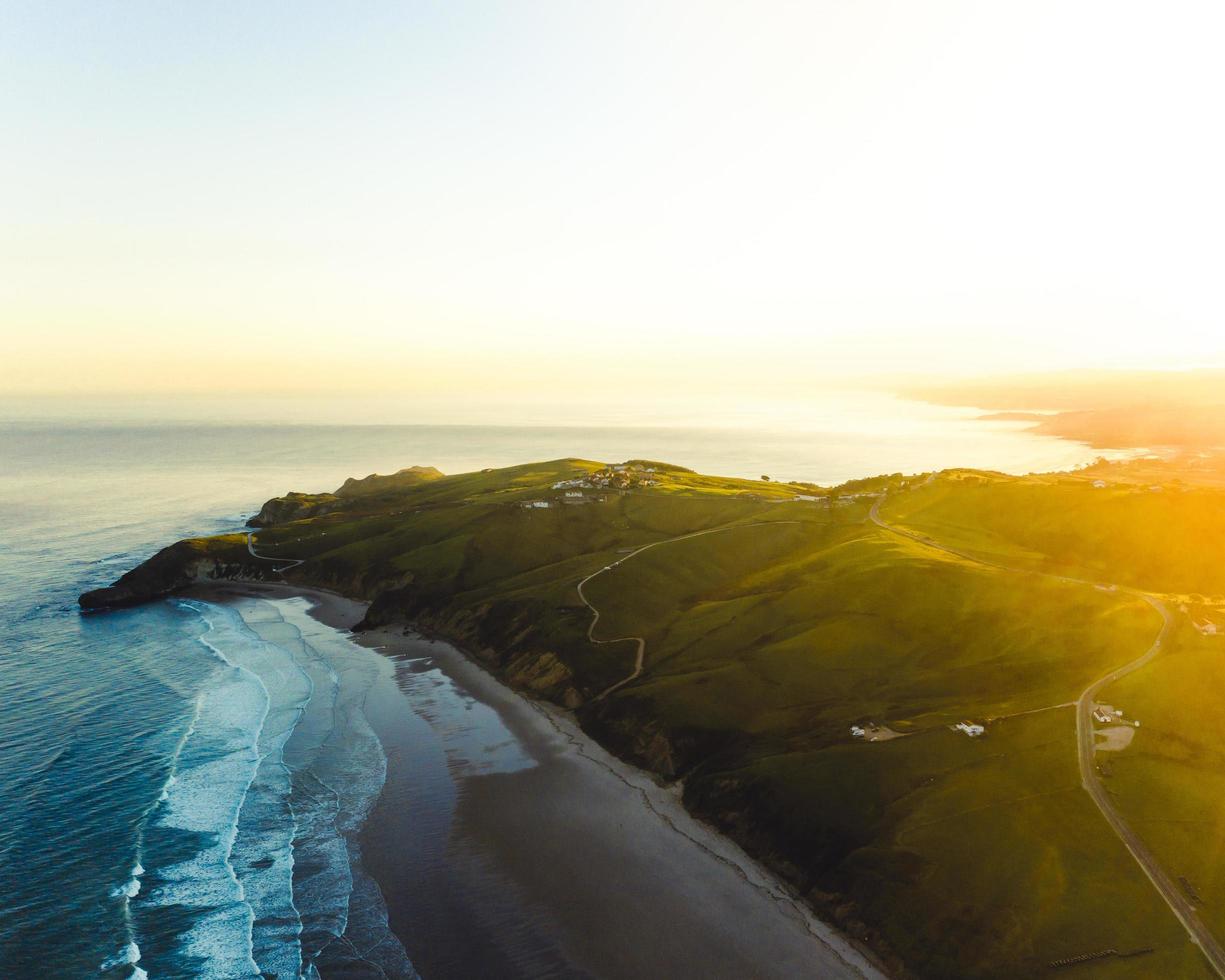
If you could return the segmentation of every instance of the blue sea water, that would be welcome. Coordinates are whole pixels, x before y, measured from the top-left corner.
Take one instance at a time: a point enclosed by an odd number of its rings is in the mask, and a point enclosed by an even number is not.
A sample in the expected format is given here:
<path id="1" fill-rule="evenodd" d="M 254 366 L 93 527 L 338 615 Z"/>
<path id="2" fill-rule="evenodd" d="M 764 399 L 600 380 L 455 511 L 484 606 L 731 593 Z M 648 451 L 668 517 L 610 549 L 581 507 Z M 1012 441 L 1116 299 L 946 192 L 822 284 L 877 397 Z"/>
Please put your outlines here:
<path id="1" fill-rule="evenodd" d="M 0 977 L 207 977 L 351 975 L 350 966 L 328 970 L 329 945 L 354 926 L 354 910 L 379 916 L 378 889 L 355 868 L 355 834 L 379 793 L 387 756 L 356 705 L 362 670 L 337 667 L 298 635 L 270 643 L 230 608 L 189 600 L 170 600 L 135 609 L 82 616 L 75 603 L 78 593 L 107 583 L 166 543 L 182 537 L 232 530 L 272 494 L 335 487 L 346 477 L 421 463 L 451 472 L 566 455 L 602 458 L 661 457 L 707 471 L 831 481 L 870 472 L 922 468 L 905 426 L 847 434 L 796 431 L 449 427 L 153 425 L 12 421 L 0 425 Z M 960 421 L 940 430 L 948 458 L 927 465 L 988 465 L 1017 471 L 1071 465 L 1090 457 L 1086 448 L 1003 429 L 975 429 L 959 444 Z M 413 975 L 403 950 L 386 949 L 384 974 Z M 443 691 L 430 710 L 447 710 Z M 875 465 L 860 457 L 876 448 Z"/>

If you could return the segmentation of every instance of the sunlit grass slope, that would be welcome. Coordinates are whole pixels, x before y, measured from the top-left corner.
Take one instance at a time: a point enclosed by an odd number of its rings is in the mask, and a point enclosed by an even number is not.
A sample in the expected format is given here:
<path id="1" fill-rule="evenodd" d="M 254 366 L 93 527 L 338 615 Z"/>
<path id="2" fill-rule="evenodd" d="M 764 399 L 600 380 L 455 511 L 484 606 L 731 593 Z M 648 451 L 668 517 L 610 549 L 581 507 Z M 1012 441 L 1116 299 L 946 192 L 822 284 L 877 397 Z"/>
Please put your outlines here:
<path id="1" fill-rule="evenodd" d="M 1075 572 L 1149 590 L 1176 593 L 1225 594 L 1225 494 L 1218 488 L 1184 486 L 1176 479 L 1150 484 L 1061 475 L 1019 478 L 969 471 L 952 471 L 889 502 L 882 512 L 889 520 L 954 545 L 1010 562 L 1027 561 L 1038 567 Z"/>

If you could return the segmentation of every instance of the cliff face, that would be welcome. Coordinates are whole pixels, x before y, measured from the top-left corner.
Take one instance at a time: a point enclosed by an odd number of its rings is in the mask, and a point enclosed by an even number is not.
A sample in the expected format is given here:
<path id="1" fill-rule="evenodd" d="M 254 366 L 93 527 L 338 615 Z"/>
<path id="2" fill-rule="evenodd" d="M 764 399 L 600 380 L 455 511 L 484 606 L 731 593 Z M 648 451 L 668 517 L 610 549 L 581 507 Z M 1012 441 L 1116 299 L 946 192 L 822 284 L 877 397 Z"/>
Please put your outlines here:
<path id="1" fill-rule="evenodd" d="M 544 618 L 539 603 L 528 600 L 501 599 L 456 608 L 444 595 L 406 585 L 384 591 L 374 599 L 358 629 L 395 624 L 403 624 L 450 641 L 479 660 L 512 687 L 571 709 L 576 708 L 594 693 L 587 685 L 581 684 L 549 638 L 538 626 Z"/>
<path id="2" fill-rule="evenodd" d="M 83 593 L 78 599 L 79 605 L 85 610 L 94 610 L 132 606 L 162 598 L 182 590 L 196 582 L 209 579 L 239 579 L 264 580 L 272 568 L 271 564 L 253 559 L 245 550 L 245 545 L 227 541 L 223 546 L 205 540 L 184 540 L 163 549 L 149 559 L 125 574 L 111 586 Z"/>

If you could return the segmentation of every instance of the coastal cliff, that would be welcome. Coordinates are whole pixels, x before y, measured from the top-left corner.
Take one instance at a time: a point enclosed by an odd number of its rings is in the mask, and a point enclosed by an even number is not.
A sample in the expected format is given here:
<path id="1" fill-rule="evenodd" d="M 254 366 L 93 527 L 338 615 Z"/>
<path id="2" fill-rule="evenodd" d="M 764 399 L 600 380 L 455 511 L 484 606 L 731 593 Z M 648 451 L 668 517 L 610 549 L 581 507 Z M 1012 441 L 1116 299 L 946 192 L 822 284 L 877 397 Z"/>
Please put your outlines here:
<path id="1" fill-rule="evenodd" d="M 125 574 L 110 586 L 86 592 L 79 597 L 79 605 L 87 611 L 134 606 L 175 594 L 202 580 L 242 580 L 263 581 L 269 578 L 269 568 L 248 554 L 242 534 L 215 538 L 183 540 L 167 547 Z"/>
<path id="2" fill-rule="evenodd" d="M 1092 895 L 1074 869 L 1100 818 L 1083 792 L 1068 729 L 1070 696 L 1118 665 L 1120 650 L 1142 651 L 1152 642 L 1153 610 L 1122 589 L 1087 588 L 1068 578 L 1010 574 L 963 556 L 978 541 L 995 550 L 1004 540 L 1017 559 L 1098 581 L 1105 558 L 1117 577 L 1142 568 L 1146 585 L 1190 593 L 1225 592 L 1225 580 L 1209 551 L 1196 560 L 1178 542 L 1220 537 L 1223 490 L 1153 493 L 1153 463 L 1144 463 L 1143 482 L 1123 483 L 1121 469 L 1017 478 L 978 471 L 868 478 L 833 488 L 711 477 L 645 460 L 614 464 L 565 459 L 449 477 L 409 478 L 403 487 L 361 481 L 378 492 L 287 496 L 265 503 L 253 545 L 241 534 L 178 543 L 80 602 L 92 610 L 158 598 L 209 579 L 253 579 L 331 590 L 369 603 L 359 629 L 399 626 L 448 640 L 516 690 L 572 710 L 583 729 L 617 756 L 680 788 L 687 810 L 729 836 L 899 976 L 1021 976 L 1085 949 L 1133 948 L 1135 923 L 1092 912 Z M 1157 922 L 1147 878 L 1126 864 L 1111 871 L 1111 887 Z M 883 505 L 918 530 L 900 536 L 875 520 Z M 953 727 L 967 718 L 988 720 L 985 738 L 971 740 Z M 993 870 L 1006 850 L 1015 881 L 1002 886 Z M 1051 908 L 1090 908 L 1083 918 L 1052 917 Z M 966 816 L 991 808 L 990 833 Z M 958 552 L 931 543 L 953 528 Z M 888 739 L 864 739 L 865 725 Z"/>

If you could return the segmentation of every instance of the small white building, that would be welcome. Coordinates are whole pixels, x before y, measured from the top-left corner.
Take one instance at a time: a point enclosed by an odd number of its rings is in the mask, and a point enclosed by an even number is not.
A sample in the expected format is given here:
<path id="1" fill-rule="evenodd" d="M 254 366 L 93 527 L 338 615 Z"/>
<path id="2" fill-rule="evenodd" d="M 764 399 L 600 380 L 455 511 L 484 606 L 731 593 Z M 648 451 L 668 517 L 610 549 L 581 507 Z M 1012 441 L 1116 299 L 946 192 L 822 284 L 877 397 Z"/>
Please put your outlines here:
<path id="1" fill-rule="evenodd" d="M 581 491 L 565 491 L 565 498 L 570 499 L 579 498 L 577 499 L 582 499 L 584 495 Z"/>
<path id="2" fill-rule="evenodd" d="M 1104 489 L 1107 485 L 1104 480 L 1098 479 L 1093 482 L 1093 487 L 1096 489 Z"/>
<path id="3" fill-rule="evenodd" d="M 820 496 L 807 494 L 797 494 L 793 499 L 797 501 L 805 501 L 814 502 L 821 499 Z"/>
<path id="4" fill-rule="evenodd" d="M 985 727 L 979 724 L 968 722 L 962 722 L 955 725 L 954 728 L 965 733 L 968 737 L 975 738 L 981 736 L 985 733 Z"/>
<path id="5" fill-rule="evenodd" d="M 1199 631 L 1204 635 L 1216 635 L 1218 631 L 1217 625 L 1210 621 L 1206 621 L 1201 624 L 1196 624 Z"/>
<path id="6" fill-rule="evenodd" d="M 852 725 L 850 731 L 853 738 L 863 738 L 865 735 L 865 729 L 857 725 Z"/>

